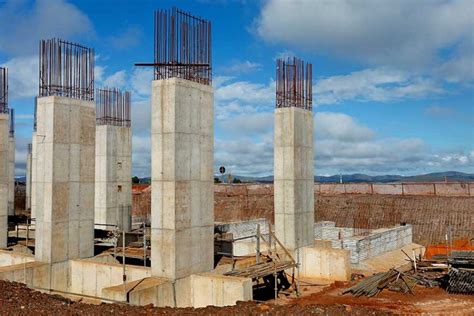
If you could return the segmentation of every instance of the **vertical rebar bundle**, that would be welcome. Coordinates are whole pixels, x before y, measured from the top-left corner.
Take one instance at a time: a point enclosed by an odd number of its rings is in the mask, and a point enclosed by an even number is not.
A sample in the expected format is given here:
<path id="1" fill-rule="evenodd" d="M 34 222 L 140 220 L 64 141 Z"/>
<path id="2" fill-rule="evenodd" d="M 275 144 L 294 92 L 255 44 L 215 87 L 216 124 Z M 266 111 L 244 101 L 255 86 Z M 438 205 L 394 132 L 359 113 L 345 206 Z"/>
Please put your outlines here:
<path id="1" fill-rule="evenodd" d="M 154 48 L 154 52 L 155 80 L 177 77 L 203 84 L 210 85 L 212 81 L 211 62 L 212 58 L 211 39 L 211 22 L 191 15 L 176 8 L 169 10 L 161 10 L 155 11 L 154 24 L 155 37 Z"/>
<path id="2" fill-rule="evenodd" d="M 94 50 L 80 45 L 54 38 L 56 39 L 44 40 L 40 40 L 39 57 L 40 55 L 39 72 L 39 96 L 61 96 L 89 101 L 94 100 Z"/>
<path id="3" fill-rule="evenodd" d="M 0 67 L 0 113 L 8 113 L 8 70 L 9 69 Z"/>
<path id="4" fill-rule="evenodd" d="M 9 119 L 10 119 L 9 130 L 9 134 L 12 138 L 14 135 L 15 126 L 14 123 L 14 109 L 10 109 Z"/>
<path id="5" fill-rule="evenodd" d="M 276 108 L 291 107 L 297 107 L 312 111 L 312 64 L 307 63 L 295 57 L 292 59 L 288 58 L 287 60 L 281 59 L 277 59 L 276 80 Z"/>
<path id="6" fill-rule="evenodd" d="M 129 127 L 131 126 L 131 113 L 130 109 L 131 103 L 131 97 L 130 92 L 127 91 L 123 92 L 118 89 L 103 88 L 103 89 L 96 89 L 96 125 L 109 125 Z"/>

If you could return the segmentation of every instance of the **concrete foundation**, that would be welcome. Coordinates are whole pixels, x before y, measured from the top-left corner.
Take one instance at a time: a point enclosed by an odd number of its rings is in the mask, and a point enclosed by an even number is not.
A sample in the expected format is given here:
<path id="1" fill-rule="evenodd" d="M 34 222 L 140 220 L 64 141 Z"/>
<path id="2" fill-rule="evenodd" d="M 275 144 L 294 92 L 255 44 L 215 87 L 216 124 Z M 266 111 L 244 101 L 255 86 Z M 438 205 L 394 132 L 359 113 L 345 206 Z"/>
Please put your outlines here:
<path id="1" fill-rule="evenodd" d="M 293 107 L 277 108 L 275 112 L 274 159 L 274 187 L 275 229 L 276 235 L 288 250 L 294 250 L 301 247 L 312 245 L 314 241 L 313 231 L 314 221 L 314 189 L 313 154 L 313 119 L 312 112 L 304 109 Z"/>
<path id="2" fill-rule="evenodd" d="M 212 270 L 214 261 L 213 246 L 214 225 L 213 200 L 213 96 L 212 87 L 177 78 L 158 80 L 152 82 L 152 190 L 151 237 L 152 247 L 151 260 L 153 276 L 167 278 L 174 280 L 194 274 Z"/>
<path id="3" fill-rule="evenodd" d="M 350 251 L 345 249 L 335 249 L 315 246 L 317 247 L 304 247 L 300 249 L 300 261 L 301 265 L 300 270 L 300 277 L 305 278 L 319 279 L 335 281 L 350 281 L 351 275 L 351 267 L 349 258 L 350 256 Z"/>
<path id="4" fill-rule="evenodd" d="M 95 151 L 95 104 L 91 102 L 72 99 L 63 97 L 52 96 L 38 98 L 37 114 L 36 209 L 36 232 L 35 257 L 37 261 L 52 263 L 62 263 L 70 259 L 92 257 L 94 252 L 94 209 Z"/>
<path id="5" fill-rule="evenodd" d="M 8 215 L 15 215 L 14 201 L 15 191 L 15 137 L 11 135 L 8 138 L 9 149 L 8 152 Z"/>
<path id="6" fill-rule="evenodd" d="M 118 225 L 121 229 L 130 230 L 131 220 L 131 204 L 132 200 L 131 183 L 132 156 L 131 152 L 132 136 L 130 127 L 115 126 L 107 125 L 98 125 L 96 129 L 95 183 L 95 220 L 96 228 L 110 230 L 114 228 L 112 225 Z M 107 226 L 101 225 L 96 224 L 104 224 Z"/>
<path id="7" fill-rule="evenodd" d="M 8 181 L 9 177 L 8 166 L 8 156 L 9 144 L 8 140 L 9 128 L 9 118 L 8 114 L 0 113 L 0 248 L 4 248 L 7 247 L 8 233 Z"/>
<path id="8" fill-rule="evenodd" d="M 27 153 L 26 168 L 26 197 L 25 206 L 26 210 L 30 210 L 31 208 L 31 190 L 32 184 L 31 186 L 32 179 L 31 175 L 32 171 L 32 153 L 29 148 Z"/>
<path id="9" fill-rule="evenodd" d="M 36 218 L 36 198 L 37 178 L 37 168 L 36 164 L 37 158 L 37 136 L 36 138 L 37 133 L 38 132 L 34 131 L 32 137 L 32 149 L 31 176 L 31 218 Z"/>

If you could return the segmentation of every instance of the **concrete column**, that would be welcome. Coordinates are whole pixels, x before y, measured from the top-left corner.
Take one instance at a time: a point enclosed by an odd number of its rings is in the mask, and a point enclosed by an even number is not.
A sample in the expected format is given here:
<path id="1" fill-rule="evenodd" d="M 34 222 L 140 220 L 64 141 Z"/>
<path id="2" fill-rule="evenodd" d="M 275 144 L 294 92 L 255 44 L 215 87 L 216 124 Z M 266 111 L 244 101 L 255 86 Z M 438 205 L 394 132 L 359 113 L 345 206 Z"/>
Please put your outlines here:
<path id="1" fill-rule="evenodd" d="M 193 274 L 212 270 L 214 261 L 213 242 L 214 227 L 213 194 L 213 94 L 212 87 L 177 78 L 153 81 L 152 86 L 152 209 L 151 217 L 152 225 L 151 237 L 152 247 L 151 259 L 153 276 L 177 279 Z"/>
<path id="2" fill-rule="evenodd" d="M 34 131 L 32 137 L 32 149 L 31 176 L 31 218 L 36 218 L 36 195 L 37 181 L 36 177 L 37 171 L 36 163 L 37 159 L 37 140 L 36 142 L 37 136 L 36 138 L 37 133 L 38 132 Z"/>
<path id="3" fill-rule="evenodd" d="M 28 147 L 26 166 L 26 199 L 25 204 L 26 210 L 30 210 L 31 208 L 31 183 L 32 177 L 31 179 L 32 165 L 32 153 Z M 30 143 L 29 146 L 31 145 Z"/>
<path id="4" fill-rule="evenodd" d="M 8 231 L 8 176 L 8 160 L 9 144 L 8 140 L 9 130 L 9 114 L 0 113 L 0 248 L 4 248 L 7 247 Z"/>
<path id="5" fill-rule="evenodd" d="M 274 193 L 275 215 L 275 229 L 277 238 L 291 251 L 301 247 L 314 245 L 314 185 L 313 162 L 313 119 L 312 112 L 304 109 L 293 107 L 286 108 L 276 108 L 275 113 L 274 165 Z"/>
<path id="6" fill-rule="evenodd" d="M 8 215 L 15 215 L 14 203 L 15 191 L 15 137 L 11 135 L 8 138 L 9 147 L 8 160 Z"/>
<path id="7" fill-rule="evenodd" d="M 35 260 L 50 263 L 63 262 L 70 259 L 91 257 L 94 253 L 94 203 L 95 151 L 95 104 L 92 102 L 72 99 L 64 97 L 51 96 L 38 98 L 37 129 L 36 219 L 36 243 Z"/>
<path id="8" fill-rule="evenodd" d="M 130 231 L 131 221 L 131 209 L 132 195 L 131 188 L 132 186 L 131 179 L 132 157 L 131 152 L 132 138 L 131 127 L 105 125 L 96 126 L 95 187 L 95 224 L 119 225 L 120 229 L 124 226 L 126 231 Z M 110 226 L 102 226 L 98 225 L 97 229 L 114 229 Z"/>

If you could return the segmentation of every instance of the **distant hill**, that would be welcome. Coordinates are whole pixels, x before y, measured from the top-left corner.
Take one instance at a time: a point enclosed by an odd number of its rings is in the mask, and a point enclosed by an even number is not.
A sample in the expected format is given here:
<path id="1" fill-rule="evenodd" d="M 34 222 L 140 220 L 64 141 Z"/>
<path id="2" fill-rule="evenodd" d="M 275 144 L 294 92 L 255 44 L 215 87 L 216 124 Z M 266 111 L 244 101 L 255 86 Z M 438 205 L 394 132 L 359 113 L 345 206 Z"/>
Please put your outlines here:
<path id="1" fill-rule="evenodd" d="M 363 182 L 368 183 L 382 183 L 405 182 L 444 182 L 446 177 L 448 181 L 474 182 L 474 174 L 465 173 L 453 171 L 448 171 L 446 172 L 431 173 L 412 176 L 388 175 L 382 175 L 372 176 L 364 174 L 343 174 L 342 179 L 344 183 L 359 183 Z M 257 177 L 233 175 L 233 178 L 237 178 L 244 182 L 271 183 L 273 182 L 273 176 L 269 176 Z M 340 175 L 333 175 L 331 176 L 315 176 L 315 182 L 328 183 L 339 183 L 340 179 Z M 146 177 L 144 178 L 140 178 L 140 183 L 151 183 L 151 177 Z M 25 177 L 16 177 L 16 180 L 23 183 L 26 181 Z"/>
<path id="2" fill-rule="evenodd" d="M 448 181 L 455 181 L 470 182 L 474 181 L 474 174 L 471 174 L 453 171 L 448 171 L 446 172 L 433 173 L 411 176 L 389 175 L 382 175 L 372 176 L 364 174 L 342 174 L 342 181 L 345 183 L 359 183 L 363 182 L 368 183 L 382 183 L 405 182 L 440 182 L 445 181 L 445 176 Z M 239 179 L 244 182 L 273 183 L 273 176 L 255 177 L 234 175 L 236 176 L 232 176 Z M 340 183 L 340 175 L 333 175 L 331 176 L 315 176 L 315 182 L 328 183 Z"/>

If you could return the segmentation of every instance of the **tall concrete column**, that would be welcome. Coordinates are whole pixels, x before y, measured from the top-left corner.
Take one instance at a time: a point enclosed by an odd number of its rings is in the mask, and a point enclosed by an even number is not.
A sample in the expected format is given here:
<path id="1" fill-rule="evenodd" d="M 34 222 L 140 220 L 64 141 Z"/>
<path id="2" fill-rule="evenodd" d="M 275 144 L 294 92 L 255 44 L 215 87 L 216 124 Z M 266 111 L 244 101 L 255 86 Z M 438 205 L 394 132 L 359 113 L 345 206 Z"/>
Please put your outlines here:
<path id="1" fill-rule="evenodd" d="M 151 255 L 152 275 L 173 279 L 179 279 L 193 274 L 212 270 L 214 261 L 213 242 L 214 227 L 213 192 L 213 87 L 177 78 L 152 81 L 152 194 L 151 233 L 152 251 Z"/>
<path id="2" fill-rule="evenodd" d="M 15 189 L 15 138 L 14 133 L 11 125 L 8 140 L 9 145 L 8 164 L 8 215 L 14 215 L 15 213 L 14 205 Z M 10 119 L 10 124 L 12 124 L 12 119 Z"/>
<path id="3" fill-rule="evenodd" d="M 31 214 L 31 218 L 36 218 L 36 198 L 37 178 L 36 176 L 37 172 L 36 162 L 37 160 L 37 148 L 36 135 L 37 133 L 35 129 L 32 136 L 32 144 L 31 165 Z"/>
<path id="4" fill-rule="evenodd" d="M 126 231 L 130 231 L 131 221 L 131 214 L 130 214 L 132 198 L 131 185 L 132 187 L 131 179 L 132 157 L 131 153 L 132 139 L 131 127 L 108 125 L 98 125 L 96 128 L 96 152 L 95 161 L 96 165 L 95 176 L 95 224 L 119 225 L 120 229 L 124 227 Z M 112 226 L 96 226 L 100 229 L 112 229 Z"/>
<path id="5" fill-rule="evenodd" d="M 4 248 L 7 247 L 8 231 L 8 176 L 8 159 L 9 145 L 8 140 L 9 136 L 9 115 L 5 113 L 0 113 L 0 248 Z"/>
<path id="6" fill-rule="evenodd" d="M 313 162 L 313 116 L 310 110 L 294 107 L 285 107 L 275 109 L 274 162 L 274 193 L 275 215 L 275 227 L 276 235 L 285 246 L 291 250 L 314 244 L 314 185 Z"/>
<path id="7" fill-rule="evenodd" d="M 35 257 L 37 261 L 52 263 L 63 262 L 70 259 L 91 257 L 94 253 L 94 197 L 95 163 L 95 106 L 93 102 L 55 96 L 37 98 L 37 124 L 36 199 L 36 245 Z"/>
<path id="8" fill-rule="evenodd" d="M 27 158 L 26 161 L 26 199 L 25 204 L 26 210 L 30 210 L 31 208 L 31 182 L 32 162 L 32 144 L 28 144 Z"/>

